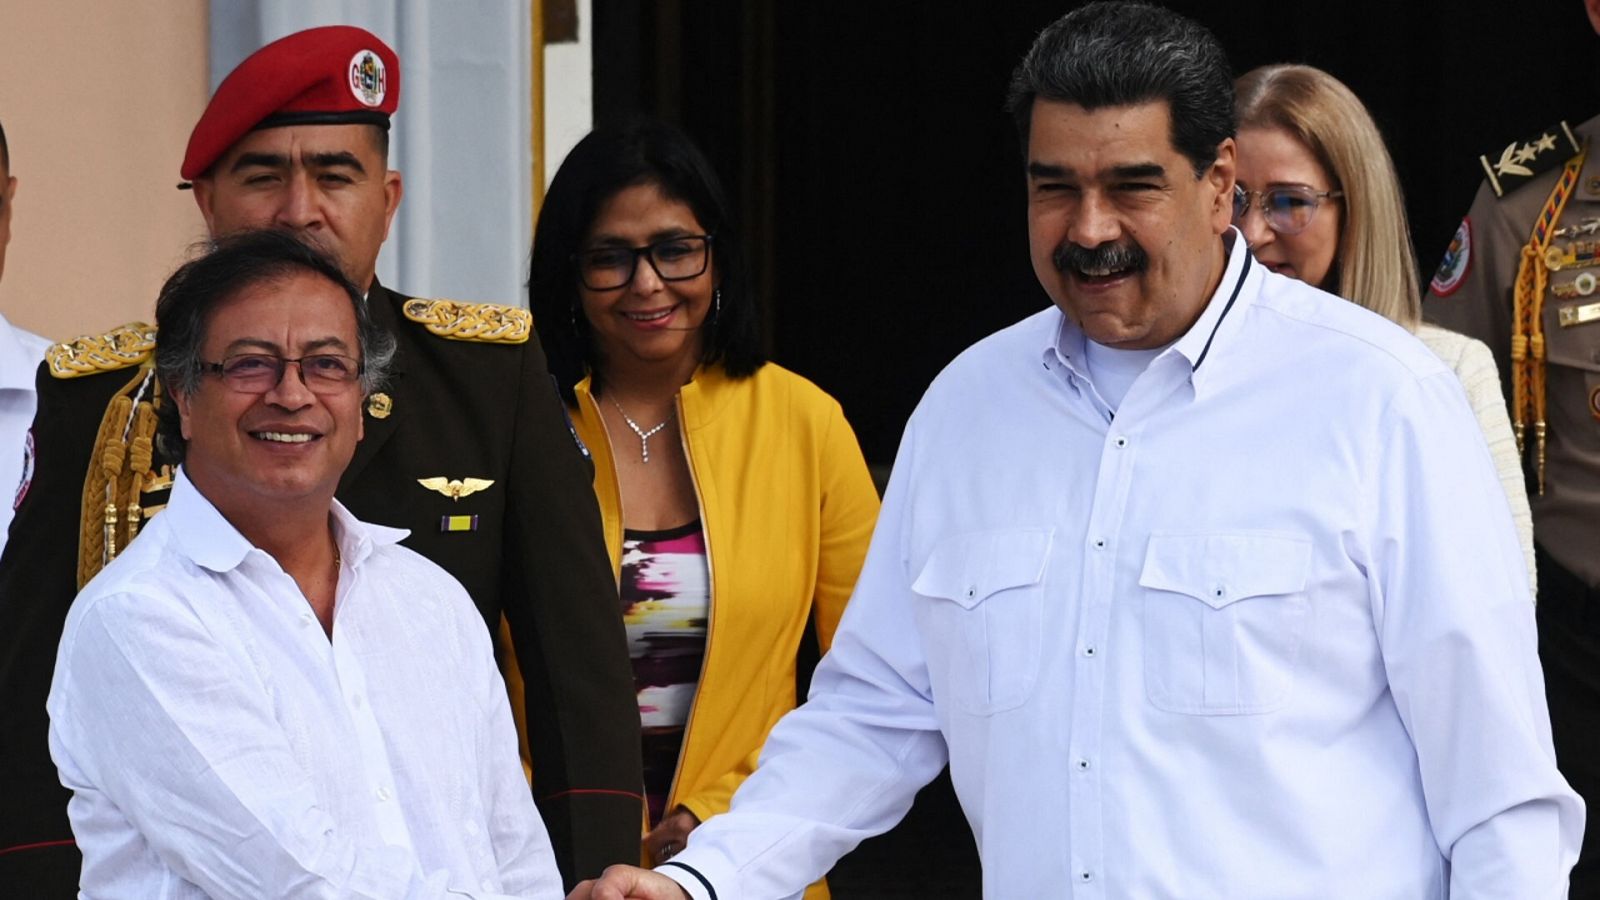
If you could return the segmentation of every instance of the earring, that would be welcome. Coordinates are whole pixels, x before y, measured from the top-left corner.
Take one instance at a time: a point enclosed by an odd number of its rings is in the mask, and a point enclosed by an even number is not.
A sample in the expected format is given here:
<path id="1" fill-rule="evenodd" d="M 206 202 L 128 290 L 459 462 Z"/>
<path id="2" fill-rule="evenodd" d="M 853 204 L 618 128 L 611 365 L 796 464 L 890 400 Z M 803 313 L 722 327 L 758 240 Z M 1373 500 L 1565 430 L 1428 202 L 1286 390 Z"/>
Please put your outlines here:
<path id="1" fill-rule="evenodd" d="M 720 287 L 714 288 L 714 302 L 713 317 L 714 319 L 720 316 Z"/>
<path id="2" fill-rule="evenodd" d="M 577 318 L 578 312 L 578 308 L 576 302 L 569 308 L 569 326 L 574 334 L 578 334 Z"/>

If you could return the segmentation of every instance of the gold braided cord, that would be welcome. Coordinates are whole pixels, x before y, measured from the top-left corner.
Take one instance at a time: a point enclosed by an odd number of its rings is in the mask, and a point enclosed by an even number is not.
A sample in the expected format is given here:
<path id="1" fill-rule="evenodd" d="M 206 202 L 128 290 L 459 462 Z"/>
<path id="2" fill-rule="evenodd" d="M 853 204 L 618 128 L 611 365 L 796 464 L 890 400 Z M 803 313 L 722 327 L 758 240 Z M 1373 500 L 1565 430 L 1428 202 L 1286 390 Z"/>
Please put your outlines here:
<path id="1" fill-rule="evenodd" d="M 1554 234 L 1554 229 L 1577 182 L 1587 156 L 1587 146 L 1567 162 L 1535 222 L 1528 242 L 1522 249 L 1513 290 L 1513 332 L 1511 340 L 1513 429 L 1520 453 L 1525 452 L 1527 429 L 1532 425 L 1535 441 L 1535 469 L 1538 493 L 1543 494 L 1547 431 L 1545 341 L 1542 326 L 1542 307 L 1548 287 L 1549 270 L 1545 256 Z"/>
<path id="2" fill-rule="evenodd" d="M 466 303 L 452 300 L 415 298 L 404 302 L 403 311 L 406 318 L 424 326 L 431 334 L 453 340 L 488 343 L 517 344 L 525 343 L 532 334 L 532 316 L 527 310 L 493 304 Z"/>
<path id="3" fill-rule="evenodd" d="M 82 494 L 77 577 L 80 589 L 125 547 L 136 531 L 124 509 L 138 504 L 140 486 L 153 461 L 153 438 L 156 420 L 155 411 L 146 395 L 154 383 L 154 372 L 147 368 L 140 368 L 109 402 L 96 436 Z M 140 476 L 133 475 L 136 466 Z"/>

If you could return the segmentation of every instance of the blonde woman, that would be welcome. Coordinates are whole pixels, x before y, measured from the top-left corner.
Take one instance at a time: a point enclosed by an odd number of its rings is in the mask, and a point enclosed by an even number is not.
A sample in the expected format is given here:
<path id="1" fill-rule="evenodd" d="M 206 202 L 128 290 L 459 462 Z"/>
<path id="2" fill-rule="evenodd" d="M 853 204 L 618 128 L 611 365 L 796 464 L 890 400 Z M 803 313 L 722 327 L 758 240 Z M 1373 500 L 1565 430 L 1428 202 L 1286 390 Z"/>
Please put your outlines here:
<path id="1" fill-rule="evenodd" d="M 1461 380 L 1494 457 L 1524 551 L 1532 591 L 1535 587 L 1531 515 L 1522 471 L 1491 351 L 1481 342 L 1421 321 L 1420 288 L 1398 176 L 1379 132 L 1363 103 L 1343 84 L 1322 70 L 1302 65 L 1272 65 L 1251 70 L 1236 81 L 1238 192 L 1234 219 L 1258 260 L 1269 268 L 1336 293 L 1411 330 L 1453 369 Z"/>

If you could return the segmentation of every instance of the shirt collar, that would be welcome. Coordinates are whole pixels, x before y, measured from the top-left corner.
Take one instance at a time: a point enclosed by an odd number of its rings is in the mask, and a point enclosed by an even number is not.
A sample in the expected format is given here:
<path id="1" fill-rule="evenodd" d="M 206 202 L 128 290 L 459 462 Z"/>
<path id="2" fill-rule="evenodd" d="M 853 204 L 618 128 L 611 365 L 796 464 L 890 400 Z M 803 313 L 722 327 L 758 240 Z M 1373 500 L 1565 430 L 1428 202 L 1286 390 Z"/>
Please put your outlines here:
<path id="1" fill-rule="evenodd" d="M 20 340 L 17 332 L 4 317 L 0 314 L 0 390 L 33 390 L 41 354 L 28 347 Z"/>
<path id="2" fill-rule="evenodd" d="M 1199 317 L 1187 332 L 1168 348 L 1167 353 L 1178 353 L 1186 359 L 1197 381 L 1203 364 L 1213 351 L 1218 338 L 1224 339 L 1235 331 L 1243 318 L 1236 307 L 1249 303 L 1249 292 L 1244 290 L 1247 283 L 1259 284 L 1259 265 L 1255 264 L 1240 233 L 1231 225 L 1224 238 L 1228 254 L 1222 277 Z M 1060 361 L 1073 376 L 1088 381 L 1085 334 L 1064 314 L 1058 313 L 1057 327 L 1051 332 L 1049 345 L 1044 350 L 1047 367 L 1052 357 Z"/>
<path id="3" fill-rule="evenodd" d="M 200 566 L 214 572 L 223 573 L 236 569 L 255 548 L 187 478 L 185 469 L 180 465 L 175 476 L 168 502 L 161 516 L 187 556 Z M 331 507 L 336 541 L 344 564 L 355 570 L 381 546 L 395 544 L 409 535 L 409 531 L 365 523 L 356 518 L 339 501 L 334 500 Z"/>

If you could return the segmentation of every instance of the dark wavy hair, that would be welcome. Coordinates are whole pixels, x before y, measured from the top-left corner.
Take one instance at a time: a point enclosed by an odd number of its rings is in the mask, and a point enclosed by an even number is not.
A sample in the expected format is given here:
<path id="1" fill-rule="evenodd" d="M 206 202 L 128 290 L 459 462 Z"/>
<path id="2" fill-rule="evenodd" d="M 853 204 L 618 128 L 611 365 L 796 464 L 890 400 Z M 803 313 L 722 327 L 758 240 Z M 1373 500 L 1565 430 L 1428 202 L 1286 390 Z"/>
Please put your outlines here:
<path id="1" fill-rule="evenodd" d="M 1235 134 L 1234 87 L 1227 55 L 1210 30 L 1189 19 L 1161 7 L 1141 2 L 1094 2 L 1072 11 L 1044 29 L 1013 73 L 1006 101 L 1026 153 L 1034 99 L 1078 104 L 1087 110 L 1164 101 L 1169 105 L 1172 146 L 1189 160 L 1198 178 L 1215 160 L 1219 143 Z"/>
<path id="2" fill-rule="evenodd" d="M 598 352 L 578 298 L 579 278 L 575 259 L 602 205 L 623 189 L 644 184 L 654 184 L 667 197 L 687 205 L 706 232 L 716 236 L 712 244 L 713 262 L 719 275 L 720 311 L 708 316 L 703 326 L 701 363 L 718 365 L 735 379 L 750 376 L 765 363 L 759 307 L 750 290 L 740 239 L 722 185 L 706 158 L 686 135 L 670 125 L 654 121 L 638 121 L 622 126 L 598 129 L 583 138 L 564 160 L 549 187 L 537 223 L 531 253 L 528 285 L 531 309 L 551 371 L 566 402 L 576 404 L 574 386 L 594 368 Z"/>
<path id="3" fill-rule="evenodd" d="M 155 369 L 166 393 L 191 394 L 199 388 L 202 375 L 201 349 L 212 312 L 218 305 L 253 286 L 304 272 L 326 279 L 348 296 L 355 312 L 359 349 L 363 370 L 361 385 L 366 394 L 384 385 L 396 348 L 395 338 L 373 321 L 362 295 L 333 260 L 322 251 L 304 243 L 287 230 L 264 229 L 239 232 L 203 245 L 207 251 L 178 268 L 163 285 L 156 304 L 157 335 L 155 353 Z M 158 409 L 157 442 L 162 453 L 174 462 L 183 462 L 187 448 L 176 403 L 163 402 Z"/>

